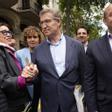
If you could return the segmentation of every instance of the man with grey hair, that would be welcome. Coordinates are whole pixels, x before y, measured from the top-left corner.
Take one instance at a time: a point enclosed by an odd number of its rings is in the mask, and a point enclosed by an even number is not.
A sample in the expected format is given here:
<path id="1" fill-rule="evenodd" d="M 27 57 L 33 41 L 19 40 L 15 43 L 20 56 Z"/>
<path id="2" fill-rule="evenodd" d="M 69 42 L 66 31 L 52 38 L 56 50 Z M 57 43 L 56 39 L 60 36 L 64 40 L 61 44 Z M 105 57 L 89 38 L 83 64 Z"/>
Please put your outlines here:
<path id="1" fill-rule="evenodd" d="M 39 46 L 36 47 L 32 55 L 32 61 L 38 66 L 39 70 L 39 75 L 41 83 L 41 98 L 42 112 L 78 112 L 76 105 L 76 101 L 73 93 L 75 85 L 80 84 L 81 80 L 83 77 L 87 63 L 86 65 L 86 57 L 84 49 L 82 45 L 78 42 L 66 35 L 64 35 L 61 29 L 61 17 L 58 12 L 52 9 L 43 9 L 40 13 L 40 24 L 42 31 L 46 37 L 46 40 L 42 42 Z"/>
<path id="2" fill-rule="evenodd" d="M 85 74 L 84 79 L 86 79 L 85 84 L 85 95 L 88 108 L 88 111 L 91 112 L 96 112 L 94 111 L 103 112 L 110 112 L 112 109 L 112 85 L 111 87 L 112 81 L 112 5 L 111 3 L 107 3 L 104 9 L 104 16 L 103 20 L 106 25 L 108 28 L 108 30 L 104 36 L 89 43 L 87 50 L 87 57 L 89 63 L 88 64 L 88 75 L 86 75 Z"/>

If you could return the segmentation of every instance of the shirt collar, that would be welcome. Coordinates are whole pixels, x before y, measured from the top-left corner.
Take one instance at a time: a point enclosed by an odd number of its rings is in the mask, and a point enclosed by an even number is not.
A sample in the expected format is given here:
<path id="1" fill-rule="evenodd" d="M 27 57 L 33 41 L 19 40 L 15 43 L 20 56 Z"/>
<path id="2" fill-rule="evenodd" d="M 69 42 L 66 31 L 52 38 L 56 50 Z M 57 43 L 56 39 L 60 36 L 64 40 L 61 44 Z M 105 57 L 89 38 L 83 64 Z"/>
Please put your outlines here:
<path id="1" fill-rule="evenodd" d="M 112 35 L 110 32 L 107 32 L 108 35 Z"/>
<path id="2" fill-rule="evenodd" d="M 112 38 L 112 34 L 109 32 L 107 32 L 107 36 L 108 38 Z"/>
<path id="3" fill-rule="evenodd" d="M 88 40 L 84 45 L 84 46 L 88 46 Z"/>
<path id="4" fill-rule="evenodd" d="M 0 41 L 0 46 L 2 46 L 14 52 L 15 52 L 15 49 L 12 47 L 4 43 L 1 43 Z"/>
<path id="5" fill-rule="evenodd" d="M 49 44 L 53 46 L 58 46 L 62 40 L 64 36 L 63 33 L 62 33 L 60 38 L 58 42 L 54 43 L 53 43 L 47 38 L 48 45 Z"/>

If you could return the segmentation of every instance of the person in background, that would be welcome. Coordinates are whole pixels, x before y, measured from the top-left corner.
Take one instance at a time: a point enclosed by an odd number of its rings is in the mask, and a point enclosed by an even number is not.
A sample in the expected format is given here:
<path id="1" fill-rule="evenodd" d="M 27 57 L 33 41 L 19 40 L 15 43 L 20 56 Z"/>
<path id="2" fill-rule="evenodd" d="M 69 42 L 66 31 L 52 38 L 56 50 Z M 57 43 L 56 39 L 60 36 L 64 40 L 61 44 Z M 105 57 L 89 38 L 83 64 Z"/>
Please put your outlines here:
<path id="1" fill-rule="evenodd" d="M 41 43 L 42 37 L 41 38 L 41 33 L 37 27 L 35 26 L 29 26 L 25 28 L 23 32 L 24 41 L 26 45 L 26 47 L 22 49 L 16 51 L 16 56 L 21 64 L 21 67 L 24 68 L 26 64 L 27 65 L 30 61 L 31 63 L 31 55 L 34 48 Z"/>
<path id="2" fill-rule="evenodd" d="M 15 56 L 15 51 L 13 47 L 9 46 L 9 40 L 11 40 L 13 36 L 12 31 L 11 33 L 10 28 L 8 24 L 0 22 L 0 112 L 22 112 L 24 109 L 26 104 L 29 99 L 28 97 L 29 97 L 26 89 L 26 85 L 34 76 L 38 71 L 35 65 L 32 64 L 32 68 L 30 65 L 25 67 L 22 72 L 21 69 L 19 62 Z"/>
<path id="3" fill-rule="evenodd" d="M 89 42 L 87 50 L 87 58 L 88 66 L 87 75 L 83 78 L 86 79 L 85 84 L 85 96 L 88 109 L 88 112 L 110 112 L 112 109 L 112 5 L 111 3 L 107 3 L 104 9 L 103 20 L 105 24 L 108 28 L 108 29 L 105 35 L 98 39 L 94 40 L 90 42 Z"/>
<path id="4" fill-rule="evenodd" d="M 61 29 L 61 17 L 58 11 L 51 9 L 47 8 L 49 9 L 43 9 L 40 13 L 39 15 L 40 19 L 40 24 L 43 34 L 47 37 L 40 45 L 35 48 L 32 54 L 32 62 L 38 66 L 39 72 L 38 78 L 40 78 L 41 84 L 41 108 L 41 112 L 78 112 L 75 98 L 73 94 L 74 89 L 75 85 L 80 83 L 84 73 L 86 65 L 86 57 L 85 52 L 82 45 L 78 42 L 66 35 L 64 35 Z"/>
<path id="5" fill-rule="evenodd" d="M 81 26 L 77 28 L 76 33 L 76 39 L 79 40 L 84 46 L 86 52 L 88 44 L 89 35 L 89 31 L 85 26 Z"/>
<path id="6" fill-rule="evenodd" d="M 42 35 L 39 29 L 35 26 L 29 26 L 25 28 L 23 32 L 24 40 L 27 46 L 24 48 L 17 51 L 16 52 L 16 56 L 21 64 L 22 68 L 24 68 L 27 64 L 31 62 L 31 56 L 33 49 L 41 43 L 42 39 Z M 31 99 L 33 98 L 32 104 L 33 106 L 32 111 L 33 111 L 37 110 L 37 105 L 39 100 L 39 96 L 36 92 L 32 92 L 35 91 L 36 90 L 37 92 L 39 88 L 35 88 L 38 86 L 34 86 L 34 90 L 33 91 L 33 85 L 30 85 L 26 87 L 28 88 L 31 98 Z M 34 85 L 38 85 L 39 84 L 35 82 L 37 81 L 32 82 L 37 84 Z M 34 96 L 38 98 L 36 98 L 32 97 Z M 37 95 L 33 95 L 33 93 L 35 94 Z M 34 106 L 35 104 L 36 106 Z"/>
<path id="7" fill-rule="evenodd" d="M 75 86 L 74 95 L 75 95 L 77 100 L 75 101 L 77 101 L 77 105 L 79 108 L 78 107 L 79 112 L 86 112 L 87 111 L 86 106 L 85 102 L 86 104 L 84 97 L 84 92 L 82 91 L 84 91 L 82 87 L 82 85 L 77 85 Z M 76 39 L 82 43 L 84 47 L 85 51 L 86 52 L 88 44 L 89 38 L 89 30 L 84 26 L 79 26 L 76 30 L 75 37 L 76 35 L 75 39 Z"/>

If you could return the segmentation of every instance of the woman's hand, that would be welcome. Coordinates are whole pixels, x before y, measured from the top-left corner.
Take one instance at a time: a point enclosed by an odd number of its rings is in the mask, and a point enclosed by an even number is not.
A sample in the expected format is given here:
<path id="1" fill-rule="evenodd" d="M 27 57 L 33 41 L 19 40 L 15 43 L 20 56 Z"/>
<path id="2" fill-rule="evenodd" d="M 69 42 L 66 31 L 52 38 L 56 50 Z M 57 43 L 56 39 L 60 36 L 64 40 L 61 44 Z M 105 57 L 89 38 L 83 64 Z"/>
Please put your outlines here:
<path id="1" fill-rule="evenodd" d="M 33 79 L 33 78 L 39 74 L 39 71 L 36 65 L 32 63 L 30 64 L 29 64 L 26 66 L 24 68 L 22 72 L 21 76 L 28 80 L 28 81 Z"/>

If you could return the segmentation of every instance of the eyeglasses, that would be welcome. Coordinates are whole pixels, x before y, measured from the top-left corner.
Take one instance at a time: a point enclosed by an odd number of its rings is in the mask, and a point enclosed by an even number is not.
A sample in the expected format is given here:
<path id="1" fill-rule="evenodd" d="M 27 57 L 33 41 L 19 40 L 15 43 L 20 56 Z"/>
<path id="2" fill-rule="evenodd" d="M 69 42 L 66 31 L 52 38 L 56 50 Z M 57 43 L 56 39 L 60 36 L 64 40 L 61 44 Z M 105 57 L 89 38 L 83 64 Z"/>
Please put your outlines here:
<path id="1" fill-rule="evenodd" d="M 47 19 L 43 21 L 40 21 L 39 25 L 42 26 L 44 24 L 48 24 L 46 25 L 50 24 L 53 20 L 57 20 L 56 21 L 60 19 L 56 18 L 53 18 L 51 19 Z"/>
<path id="2" fill-rule="evenodd" d="M 13 33 L 11 31 L 3 30 L 1 31 L 0 31 L 2 34 L 8 37 L 12 37 L 11 38 L 13 37 Z"/>
<path id="3" fill-rule="evenodd" d="M 42 26 L 45 22 L 45 24 L 49 24 L 52 20 L 53 19 L 47 19 L 45 20 L 40 22 L 40 26 Z"/>

